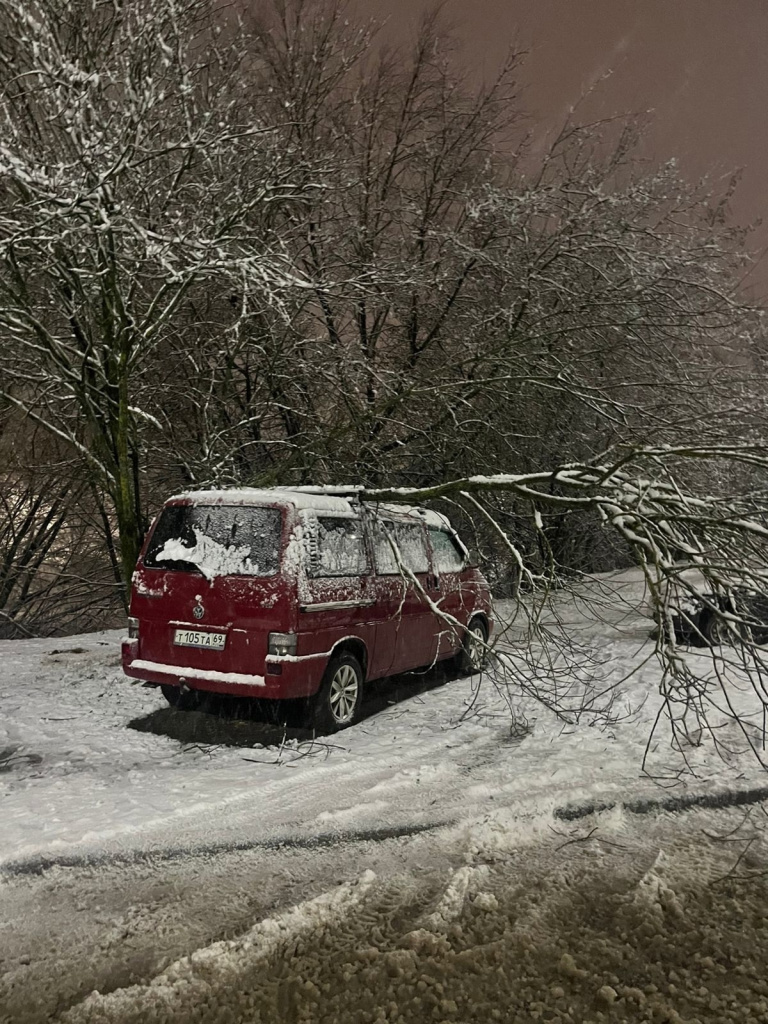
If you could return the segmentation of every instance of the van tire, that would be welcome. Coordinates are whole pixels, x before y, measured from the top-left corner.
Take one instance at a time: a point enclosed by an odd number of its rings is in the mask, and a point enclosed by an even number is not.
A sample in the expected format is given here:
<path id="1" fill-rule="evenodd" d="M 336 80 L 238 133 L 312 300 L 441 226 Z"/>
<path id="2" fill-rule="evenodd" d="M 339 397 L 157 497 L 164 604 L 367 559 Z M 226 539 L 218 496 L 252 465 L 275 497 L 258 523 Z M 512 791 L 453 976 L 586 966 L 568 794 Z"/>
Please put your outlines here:
<path id="1" fill-rule="evenodd" d="M 163 695 L 170 706 L 175 708 L 178 707 L 181 701 L 182 692 L 180 687 L 169 684 L 161 684 L 160 688 Z"/>
<path id="2" fill-rule="evenodd" d="M 487 660 L 487 652 L 485 648 L 488 638 L 488 629 L 483 619 L 479 616 L 475 616 L 469 621 L 462 643 L 462 647 L 457 656 L 457 664 L 460 672 L 464 675 L 469 675 L 481 672 Z"/>
<path id="3" fill-rule="evenodd" d="M 332 733 L 354 724 L 358 719 L 362 702 L 363 688 L 363 671 L 358 659 L 349 652 L 344 652 L 331 658 L 318 691 L 309 701 L 306 725 L 318 734 Z"/>

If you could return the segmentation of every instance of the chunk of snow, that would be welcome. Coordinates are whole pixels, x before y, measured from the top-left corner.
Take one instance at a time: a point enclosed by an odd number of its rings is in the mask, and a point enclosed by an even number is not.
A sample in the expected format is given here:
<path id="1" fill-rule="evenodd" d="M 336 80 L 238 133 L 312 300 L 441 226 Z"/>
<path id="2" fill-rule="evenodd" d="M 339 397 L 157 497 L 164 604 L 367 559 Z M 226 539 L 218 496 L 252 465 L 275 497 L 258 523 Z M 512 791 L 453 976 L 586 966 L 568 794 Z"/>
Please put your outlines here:
<path id="1" fill-rule="evenodd" d="M 196 679 L 233 685 L 248 686 L 265 686 L 264 676 L 227 672 L 183 666 L 170 665 L 141 659 L 137 659 L 131 663 L 136 670 L 167 674 L 184 679 Z"/>

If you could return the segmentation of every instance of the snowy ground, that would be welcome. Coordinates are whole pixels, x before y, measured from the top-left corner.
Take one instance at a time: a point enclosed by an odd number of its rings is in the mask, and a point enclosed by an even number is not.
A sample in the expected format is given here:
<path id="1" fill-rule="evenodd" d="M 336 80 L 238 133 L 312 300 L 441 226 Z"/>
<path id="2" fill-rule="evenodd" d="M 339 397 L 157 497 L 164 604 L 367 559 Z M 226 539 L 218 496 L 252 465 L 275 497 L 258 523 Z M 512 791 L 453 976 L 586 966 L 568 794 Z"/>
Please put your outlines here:
<path id="1" fill-rule="evenodd" d="M 638 577 L 630 572 L 582 584 L 582 594 L 561 597 L 556 614 L 572 644 L 569 659 L 553 645 L 542 651 L 538 673 L 569 686 L 619 687 L 608 724 L 593 714 L 568 724 L 531 700 L 514 695 L 514 729 L 505 697 L 488 678 L 444 681 L 438 672 L 375 686 L 363 722 L 330 742 L 243 717 L 235 704 L 224 717 L 168 710 L 159 694 L 121 676 L 117 633 L 0 644 L 0 673 L 0 1021 L 252 1021 L 725 1020 L 768 1020 L 763 964 L 768 948 L 762 803 L 727 809 L 697 806 L 683 814 L 664 809 L 689 801 L 732 801 L 734 792 L 758 794 L 768 783 L 735 725 L 718 722 L 719 756 L 710 742 L 675 751 L 664 728 L 653 737 L 645 776 L 639 769 L 658 707 L 658 678 Z M 707 672 L 709 654 L 690 652 L 692 663 Z"/>

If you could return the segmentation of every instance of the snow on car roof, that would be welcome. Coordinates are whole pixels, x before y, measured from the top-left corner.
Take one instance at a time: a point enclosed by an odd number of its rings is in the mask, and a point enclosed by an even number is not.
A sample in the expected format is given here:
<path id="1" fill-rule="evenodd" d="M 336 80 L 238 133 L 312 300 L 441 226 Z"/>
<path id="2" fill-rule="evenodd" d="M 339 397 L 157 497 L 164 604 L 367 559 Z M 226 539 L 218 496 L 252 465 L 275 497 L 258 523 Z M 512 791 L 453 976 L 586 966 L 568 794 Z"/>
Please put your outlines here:
<path id="1" fill-rule="evenodd" d="M 169 501 L 187 501 L 194 504 L 251 504 L 258 505 L 279 503 L 293 506 L 298 509 L 306 509 L 350 515 L 357 514 L 353 505 L 348 499 L 342 497 L 296 491 L 288 488 L 223 488 L 217 489 L 198 490 L 183 492 L 171 497 Z"/>
<path id="2" fill-rule="evenodd" d="M 319 511 L 347 515 L 356 515 L 357 494 L 362 488 L 343 489 L 346 494 L 339 493 L 342 488 L 329 487 L 267 488 L 224 488 L 187 491 L 172 496 L 169 501 L 186 501 L 196 504 L 273 504 L 277 502 L 293 505 L 297 509 Z M 452 529 L 450 522 L 445 516 L 438 512 L 410 505 L 385 502 L 370 502 L 372 506 L 387 513 L 420 517 L 429 526 L 444 529 Z"/>

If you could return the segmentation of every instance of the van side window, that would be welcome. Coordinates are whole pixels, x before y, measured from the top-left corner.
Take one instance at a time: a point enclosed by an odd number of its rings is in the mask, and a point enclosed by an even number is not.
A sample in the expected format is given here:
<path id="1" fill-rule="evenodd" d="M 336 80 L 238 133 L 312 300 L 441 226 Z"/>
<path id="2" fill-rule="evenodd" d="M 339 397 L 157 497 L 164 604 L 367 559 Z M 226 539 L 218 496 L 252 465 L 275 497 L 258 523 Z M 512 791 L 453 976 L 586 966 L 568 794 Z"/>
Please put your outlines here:
<path id="1" fill-rule="evenodd" d="M 428 572 L 429 564 L 424 528 L 418 523 L 414 524 L 377 520 L 372 523 L 377 572 L 382 575 L 398 574 L 400 570 L 393 544 L 397 547 L 402 563 L 415 574 Z"/>
<path id="2" fill-rule="evenodd" d="M 361 523 L 357 520 L 327 517 L 318 519 L 316 555 L 313 559 L 308 573 L 314 577 L 343 576 L 357 576 L 366 572 L 367 566 Z"/>
<path id="3" fill-rule="evenodd" d="M 429 534 L 434 556 L 435 569 L 437 573 L 446 572 L 457 572 L 462 570 L 465 560 L 464 555 L 452 535 L 445 531 L 437 528 L 429 528 Z"/>

